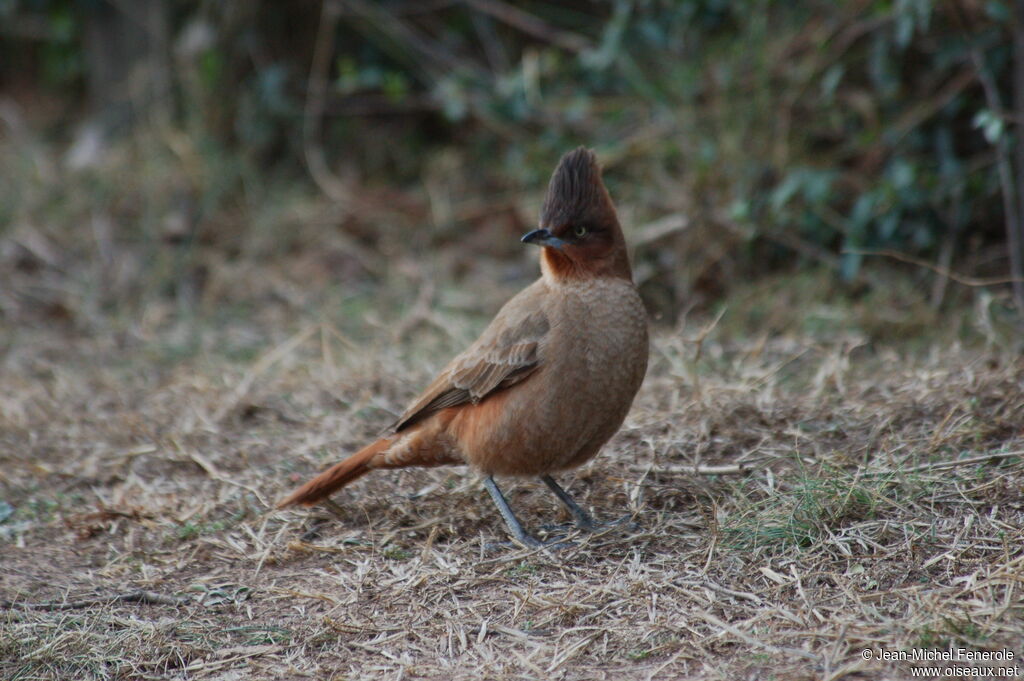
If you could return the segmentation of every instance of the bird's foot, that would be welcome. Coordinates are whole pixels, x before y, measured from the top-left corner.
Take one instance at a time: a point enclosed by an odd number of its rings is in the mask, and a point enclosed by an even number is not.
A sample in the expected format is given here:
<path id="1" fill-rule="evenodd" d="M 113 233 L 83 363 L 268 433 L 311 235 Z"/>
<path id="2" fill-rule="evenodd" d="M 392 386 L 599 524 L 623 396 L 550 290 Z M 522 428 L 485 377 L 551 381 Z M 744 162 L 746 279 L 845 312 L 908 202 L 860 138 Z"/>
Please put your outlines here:
<path id="1" fill-rule="evenodd" d="M 544 531 L 566 534 L 574 528 L 584 533 L 593 534 L 602 533 L 617 527 L 633 531 L 640 530 L 640 525 L 632 520 L 632 516 L 627 515 L 616 520 L 606 521 L 598 521 L 588 516 L 584 519 L 577 518 L 573 523 L 557 524 L 548 524 L 541 526 Z"/>
<path id="2" fill-rule="evenodd" d="M 616 527 L 632 532 L 640 531 L 641 525 L 633 519 L 632 515 L 627 514 L 615 520 L 605 522 L 600 524 L 602 529 L 608 529 Z"/>
<path id="3" fill-rule="evenodd" d="M 322 530 L 330 523 L 327 518 L 315 518 L 310 522 L 301 536 L 301 540 L 305 542 L 311 542 L 320 538 Z"/>
<path id="4" fill-rule="evenodd" d="M 514 538 L 507 541 L 491 542 L 484 543 L 484 550 L 489 552 L 494 551 L 504 551 L 512 549 L 522 548 L 533 550 L 563 551 L 577 546 L 577 542 L 567 540 L 564 536 L 543 541 L 530 536 L 530 541 L 524 541 L 518 538 Z"/>

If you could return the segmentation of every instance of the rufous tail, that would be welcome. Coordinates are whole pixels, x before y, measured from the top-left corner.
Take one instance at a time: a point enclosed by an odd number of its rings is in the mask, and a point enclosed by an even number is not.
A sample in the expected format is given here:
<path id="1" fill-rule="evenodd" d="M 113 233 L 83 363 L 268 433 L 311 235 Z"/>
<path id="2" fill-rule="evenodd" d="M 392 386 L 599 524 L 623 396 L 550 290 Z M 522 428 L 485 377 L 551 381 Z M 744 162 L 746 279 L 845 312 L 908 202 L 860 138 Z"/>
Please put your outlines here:
<path id="1" fill-rule="evenodd" d="M 335 464 L 307 482 L 278 504 L 277 508 L 298 505 L 310 506 L 326 498 L 342 487 L 362 476 L 371 470 L 369 463 L 374 456 L 385 449 L 393 443 L 394 439 L 384 438 L 371 444 L 340 462 Z"/>

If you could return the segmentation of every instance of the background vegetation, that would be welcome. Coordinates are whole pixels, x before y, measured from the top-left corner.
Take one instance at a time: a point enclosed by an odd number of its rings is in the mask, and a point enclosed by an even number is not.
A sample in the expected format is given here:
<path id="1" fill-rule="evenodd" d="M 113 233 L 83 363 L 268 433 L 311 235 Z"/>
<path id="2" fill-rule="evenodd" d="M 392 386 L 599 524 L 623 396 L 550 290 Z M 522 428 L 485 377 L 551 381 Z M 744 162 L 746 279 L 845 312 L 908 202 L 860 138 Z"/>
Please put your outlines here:
<path id="1" fill-rule="evenodd" d="M 563 678 L 841 679 L 910 678 L 912 664 L 878 659 L 882 652 L 955 648 L 1024 653 L 1024 430 L 1020 177 L 1024 176 L 1024 4 L 1021 0 L 663 1 L 358 0 L 221 2 L 206 0 L 0 0 L 0 678 L 19 679 Z M 336 496 L 341 513 L 272 510 L 284 492 L 378 433 L 513 293 L 537 276 L 536 253 L 517 242 L 534 224 L 548 174 L 563 151 L 580 144 L 596 147 L 627 232 L 652 328 L 651 367 L 627 423 L 597 459 L 561 480 L 601 519 L 628 513 L 633 522 L 548 554 L 497 545 L 506 535 L 475 475 L 457 467 L 369 475 Z M 568 519 L 538 484 L 508 481 L 507 492 L 526 524 L 549 537 Z"/>
<path id="2" fill-rule="evenodd" d="M 441 248 L 462 234 L 492 231 L 501 238 L 475 241 L 488 249 L 534 219 L 534 205 L 558 152 L 581 143 L 596 147 L 609 168 L 609 181 L 634 230 L 639 276 L 653 310 L 672 319 L 687 307 L 711 305 L 737 284 L 769 273 L 824 268 L 849 293 L 891 295 L 890 285 L 864 269 L 865 259 L 878 252 L 1004 285 L 1021 274 L 1021 203 L 1015 121 L 1024 103 L 1019 32 L 1010 0 L 798 2 L 731 3 L 718 0 L 505 3 L 500 0 L 405 2 L 250 3 L 5 0 L 0 5 L 0 69 L 10 165 L 0 198 L 0 226 L 33 228 L 60 242 L 75 238 L 54 233 L 52 210 L 67 211 L 79 229 L 86 215 L 103 215 L 115 244 L 142 244 L 142 258 L 178 262 L 164 288 L 179 288 L 205 253 L 265 257 L 311 246 L 329 229 L 373 251 L 392 238 L 396 247 Z M 918 295 L 935 308 L 947 300 L 949 279 L 916 265 L 908 268 Z M 333 224 L 297 225 L 281 216 L 301 203 L 317 206 Z M 71 147 L 56 167 L 41 167 L 33 145 Z M 411 222 L 400 231 L 375 211 L 402 211 Z M 78 243 L 76 258 L 97 258 L 93 246 Z"/>

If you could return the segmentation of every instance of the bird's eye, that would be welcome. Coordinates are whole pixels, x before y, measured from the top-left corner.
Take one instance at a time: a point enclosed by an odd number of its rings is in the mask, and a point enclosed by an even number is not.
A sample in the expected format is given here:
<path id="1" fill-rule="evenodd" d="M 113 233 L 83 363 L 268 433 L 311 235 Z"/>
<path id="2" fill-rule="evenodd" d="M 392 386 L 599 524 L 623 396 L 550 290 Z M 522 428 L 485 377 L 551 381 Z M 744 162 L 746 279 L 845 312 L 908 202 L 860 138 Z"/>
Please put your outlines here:
<path id="1" fill-rule="evenodd" d="M 588 231 L 586 227 L 581 225 L 574 228 L 574 233 L 575 237 L 580 238 L 585 237 Z"/>

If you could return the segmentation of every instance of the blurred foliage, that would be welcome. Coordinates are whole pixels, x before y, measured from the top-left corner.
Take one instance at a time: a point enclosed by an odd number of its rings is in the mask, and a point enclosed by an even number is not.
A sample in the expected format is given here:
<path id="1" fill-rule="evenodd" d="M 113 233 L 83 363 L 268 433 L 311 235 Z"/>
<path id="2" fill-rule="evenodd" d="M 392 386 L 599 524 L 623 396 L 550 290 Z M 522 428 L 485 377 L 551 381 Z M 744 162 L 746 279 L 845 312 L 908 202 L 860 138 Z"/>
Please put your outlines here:
<path id="1" fill-rule="evenodd" d="M 210 167 L 192 180 L 201 216 L 214 216 L 251 197 L 253 177 L 305 178 L 312 147 L 326 156 L 326 173 L 367 183 L 402 183 L 415 189 L 440 174 L 480 195 L 540 187 L 560 152 L 581 143 L 596 147 L 609 169 L 608 184 L 634 226 L 672 214 L 684 215 L 684 229 L 638 234 L 638 274 L 655 306 L 674 315 L 688 300 L 713 301 L 736 276 L 808 265 L 825 266 L 846 282 L 858 280 L 866 250 L 891 249 L 935 262 L 944 250 L 973 275 L 1005 274 L 1004 227 L 994 144 L 1016 133 L 985 93 L 979 78 L 990 78 L 1003 105 L 1011 102 L 1010 0 L 872 0 L 832 1 L 618 0 L 598 3 L 485 0 L 339 0 L 335 2 L 183 2 L 147 3 L 163 16 L 163 40 L 170 77 L 163 100 L 145 106 L 162 108 L 169 128 L 186 132 Z M 101 8 L 127 11 L 123 5 L 92 0 L 0 0 L 0 85 L 7 89 L 42 88 L 63 98 L 65 108 L 51 121 L 58 136 L 81 111 L 89 90 L 91 31 Z M 132 124 L 149 121 L 138 105 Z M 102 116 L 103 102 L 92 101 L 91 113 Z"/>

